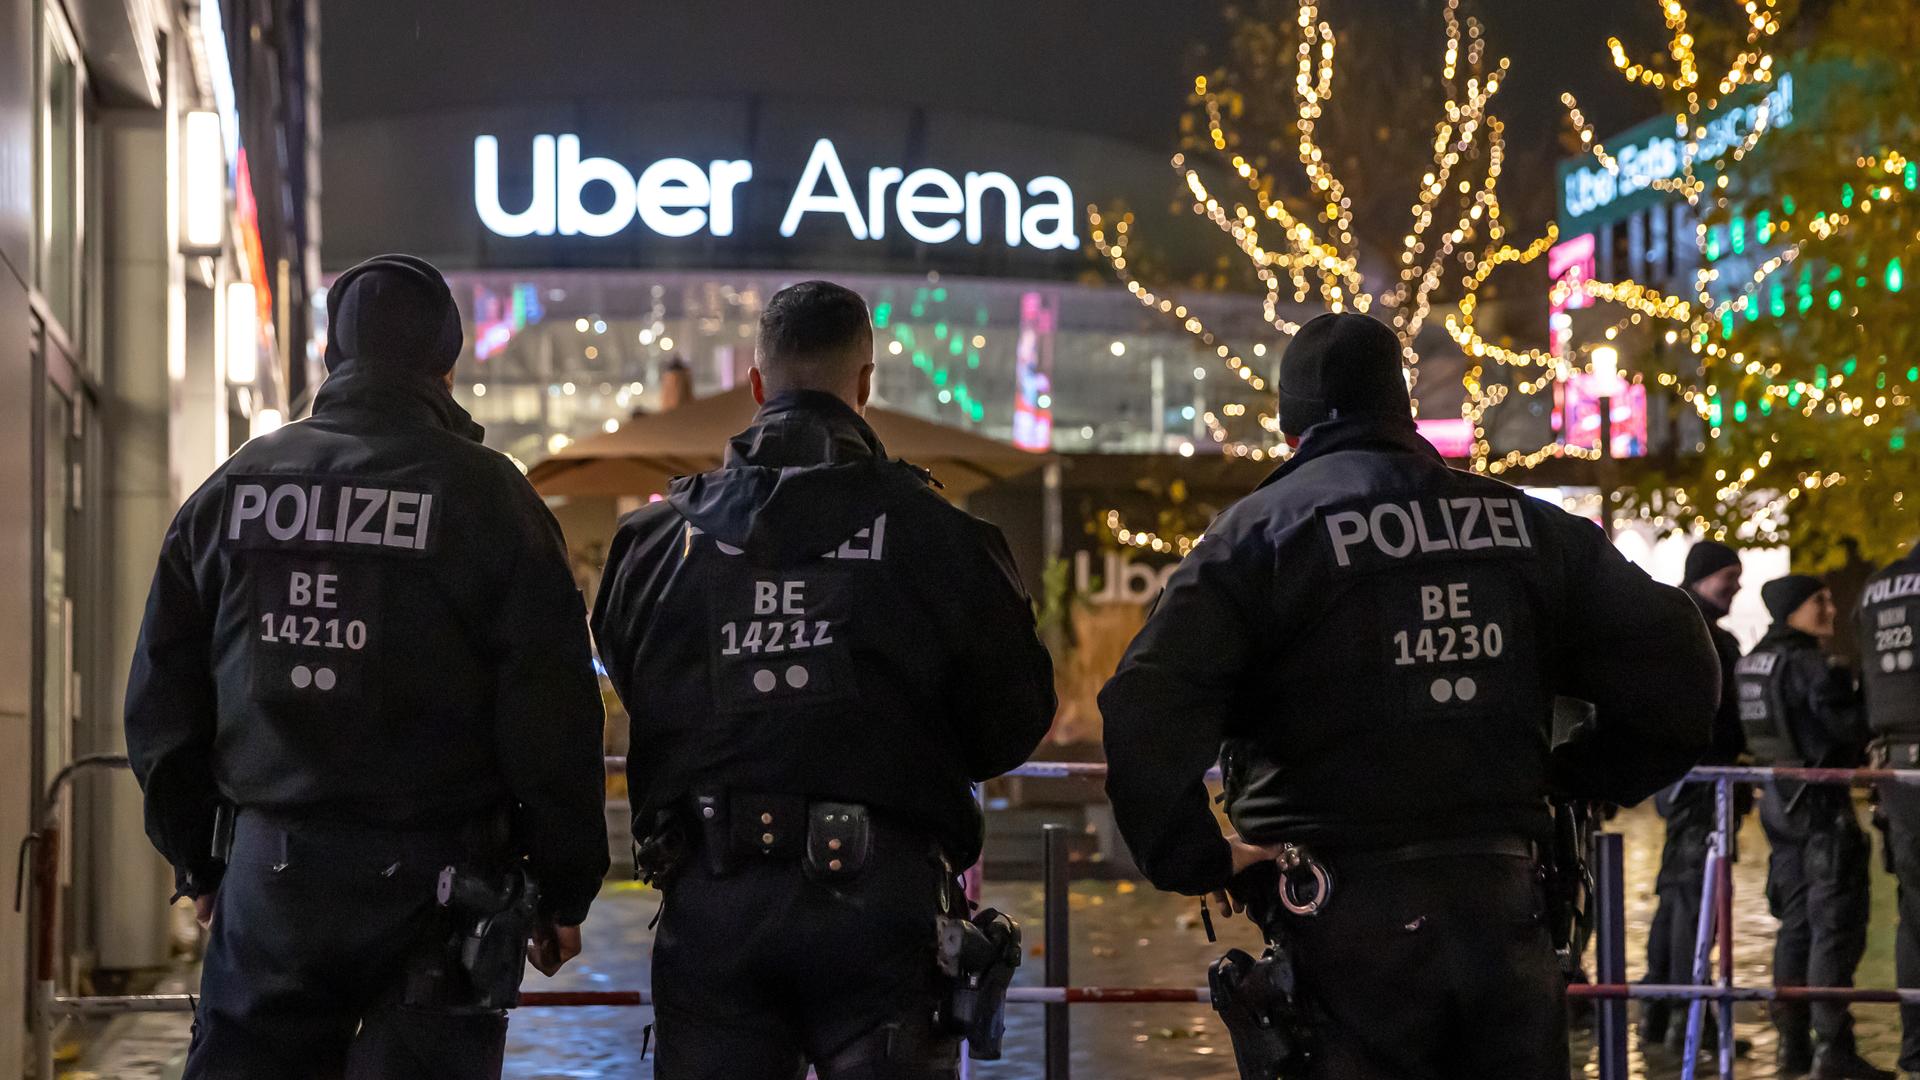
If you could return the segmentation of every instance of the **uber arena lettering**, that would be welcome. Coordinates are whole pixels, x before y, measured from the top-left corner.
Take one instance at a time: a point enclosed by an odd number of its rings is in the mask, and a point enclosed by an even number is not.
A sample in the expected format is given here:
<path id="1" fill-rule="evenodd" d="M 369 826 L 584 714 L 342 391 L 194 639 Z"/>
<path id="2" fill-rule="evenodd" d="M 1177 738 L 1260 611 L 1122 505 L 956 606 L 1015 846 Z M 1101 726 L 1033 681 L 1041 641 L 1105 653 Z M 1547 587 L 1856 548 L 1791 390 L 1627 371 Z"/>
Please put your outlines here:
<path id="1" fill-rule="evenodd" d="M 312 479 L 235 478 L 230 485 L 221 540 L 229 546 L 314 548 L 359 547 L 408 552 L 424 552 L 430 539 L 435 499 L 433 493 Z"/>
<path id="2" fill-rule="evenodd" d="M 510 238 L 559 235 L 613 236 L 629 227 L 637 216 L 649 231 L 665 237 L 688 237 L 704 230 L 715 238 L 734 235 L 736 191 L 755 177 L 753 161 L 711 160 L 704 166 L 684 158 L 664 158 L 650 163 L 636 175 L 621 163 L 605 157 L 581 157 L 580 136 L 540 134 L 532 138 L 532 191 L 526 208 L 510 212 L 502 204 L 499 180 L 501 151 L 497 137 L 483 134 L 474 140 L 474 205 L 483 224 L 494 234 Z M 966 244 L 981 245 L 991 234 L 1010 247 L 1025 245 L 1041 250 L 1076 250 L 1081 244 L 1075 232 L 1078 205 L 1066 180 L 1045 174 L 1020 183 L 1003 171 L 969 171 L 958 177 L 942 169 L 877 166 L 867 169 L 863 191 L 857 191 L 831 139 L 816 140 L 778 228 L 782 237 L 794 237 L 812 214 L 842 226 L 855 241 L 885 240 L 892 222 L 913 241 L 936 246 L 964 236 Z M 593 184 L 612 193 L 606 209 L 587 210 L 582 195 Z"/>
<path id="3" fill-rule="evenodd" d="M 1457 497 L 1378 504 L 1365 511 L 1349 510 L 1327 514 L 1324 519 L 1339 567 L 1351 567 L 1353 548 L 1367 543 L 1388 559 L 1403 559 L 1415 553 L 1468 552 L 1496 548 L 1532 549 L 1522 502 L 1516 498 Z"/>

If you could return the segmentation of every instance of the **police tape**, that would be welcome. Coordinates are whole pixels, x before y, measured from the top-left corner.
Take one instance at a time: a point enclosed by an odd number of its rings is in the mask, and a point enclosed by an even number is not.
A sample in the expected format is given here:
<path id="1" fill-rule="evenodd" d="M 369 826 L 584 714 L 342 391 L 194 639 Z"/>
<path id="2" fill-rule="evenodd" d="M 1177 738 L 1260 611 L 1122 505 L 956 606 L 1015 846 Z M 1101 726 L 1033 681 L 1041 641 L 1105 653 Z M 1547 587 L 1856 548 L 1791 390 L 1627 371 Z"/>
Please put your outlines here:
<path id="1" fill-rule="evenodd" d="M 1700 766 L 1688 771 L 1686 782 L 1708 783 L 1723 779 L 1748 783 L 1765 783 L 1780 780 L 1859 786 L 1888 782 L 1920 786 L 1920 769 L 1729 766 Z M 1105 762 L 1028 761 L 1001 775 L 1006 778 L 1103 780 L 1109 771 Z M 624 771 L 628 759 L 624 756 L 612 755 L 604 758 L 608 771 Z M 1217 780 L 1221 772 L 1216 768 L 1208 771 L 1207 778 Z"/>
<path id="2" fill-rule="evenodd" d="M 1726 779 L 1738 782 L 1765 783 L 1780 780 L 1859 786 L 1890 782 L 1920 786 L 1920 769 L 1729 766 L 1699 766 L 1689 771 L 1684 781 L 1703 783 Z M 1041 779 L 1104 779 L 1109 771 L 1105 762 L 1028 761 L 1001 775 L 1006 778 Z M 628 758 L 614 754 L 605 758 L 608 771 L 624 771 Z M 1216 768 L 1208 771 L 1208 779 L 1220 779 L 1220 771 Z"/>
<path id="3" fill-rule="evenodd" d="M 1163 987 L 1087 987 L 1015 987 L 1008 989 L 1008 1002 L 1033 1004 L 1124 1003 L 1142 1004 L 1208 1002 L 1207 988 Z M 54 1011 L 68 1015 L 106 1015 L 136 1013 L 193 1012 L 198 995 L 180 993 L 136 995 L 59 996 L 52 1001 Z M 523 991 L 515 1008 L 628 1007 L 649 1007 L 653 1004 L 651 991 L 639 990 L 608 991 Z"/>
<path id="4" fill-rule="evenodd" d="M 1757 987 L 1675 984 L 1574 984 L 1565 988 L 1568 998 L 1595 999 L 1831 1002 L 1920 1005 L 1920 989 L 1795 986 Z M 1018 1004 L 1145 1004 L 1210 1003 L 1207 987 L 1062 987 L 1032 986 L 1009 988 L 1006 1001 Z M 52 1002 L 55 1013 L 92 1016 L 138 1013 L 192 1012 L 196 1007 L 197 995 L 183 994 L 60 996 Z M 523 991 L 516 1008 L 652 1007 L 651 991 L 610 991 Z"/>

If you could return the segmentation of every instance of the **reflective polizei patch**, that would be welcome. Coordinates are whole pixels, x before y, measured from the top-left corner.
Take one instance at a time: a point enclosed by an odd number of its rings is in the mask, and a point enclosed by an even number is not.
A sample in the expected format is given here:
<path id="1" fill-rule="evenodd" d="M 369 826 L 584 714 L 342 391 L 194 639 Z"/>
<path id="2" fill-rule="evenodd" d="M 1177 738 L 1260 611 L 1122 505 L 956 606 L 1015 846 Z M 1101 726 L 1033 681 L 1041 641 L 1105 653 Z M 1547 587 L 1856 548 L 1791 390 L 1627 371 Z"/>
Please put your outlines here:
<path id="1" fill-rule="evenodd" d="M 837 702 L 854 694 L 850 649 L 853 585 L 846 571 L 818 563 L 783 571 L 727 560 L 711 585 L 709 657 L 716 702 L 730 711 L 750 711 Z"/>

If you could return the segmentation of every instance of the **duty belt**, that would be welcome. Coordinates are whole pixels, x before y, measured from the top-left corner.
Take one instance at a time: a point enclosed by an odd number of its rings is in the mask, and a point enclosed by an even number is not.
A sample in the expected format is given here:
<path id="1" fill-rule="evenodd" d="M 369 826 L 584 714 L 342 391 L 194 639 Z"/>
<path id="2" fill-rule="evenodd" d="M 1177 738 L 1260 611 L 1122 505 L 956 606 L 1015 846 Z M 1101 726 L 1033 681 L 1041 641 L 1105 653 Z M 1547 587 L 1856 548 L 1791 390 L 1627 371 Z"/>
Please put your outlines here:
<path id="1" fill-rule="evenodd" d="M 1389 848 L 1364 849 L 1335 853 L 1331 859 L 1342 870 L 1351 870 L 1454 856 L 1494 856 L 1530 859 L 1537 857 L 1536 844 L 1518 837 L 1496 837 L 1477 836 L 1433 839 Z"/>
<path id="2" fill-rule="evenodd" d="M 1886 768 L 1920 768 L 1920 736 L 1898 735 L 1886 735 L 1874 740 L 1870 748 L 1870 759 L 1876 766 Z"/>
<path id="3" fill-rule="evenodd" d="M 1335 854 L 1328 860 L 1342 873 L 1396 864 L 1459 856 L 1494 856 L 1533 860 L 1539 858 L 1538 846 L 1522 838 L 1477 836 L 1433 839 L 1385 848 L 1361 849 Z M 1311 916 L 1320 913 L 1334 893 L 1334 871 L 1301 844 L 1281 843 L 1274 861 L 1280 870 L 1279 897 L 1284 909 L 1296 916 Z"/>

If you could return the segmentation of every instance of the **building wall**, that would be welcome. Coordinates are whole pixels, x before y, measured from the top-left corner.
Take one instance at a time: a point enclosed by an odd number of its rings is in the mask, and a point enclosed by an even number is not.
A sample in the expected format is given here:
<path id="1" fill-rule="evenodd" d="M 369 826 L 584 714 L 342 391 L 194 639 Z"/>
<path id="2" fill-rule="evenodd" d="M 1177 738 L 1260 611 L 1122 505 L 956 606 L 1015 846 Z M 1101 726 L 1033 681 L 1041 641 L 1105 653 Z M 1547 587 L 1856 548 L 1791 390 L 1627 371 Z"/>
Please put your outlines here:
<path id="1" fill-rule="evenodd" d="M 33 485 L 30 472 L 33 462 L 27 286 L 32 219 L 33 45 L 33 0 L 0 0 L 0 569 L 0 671 L 11 673 L 0 681 L 0 849 L 15 850 L 28 829 L 31 748 L 27 680 L 19 675 L 31 670 L 33 614 L 30 602 Z M 23 1055 L 27 981 L 25 921 L 10 904 L 0 904 L 0 1075 L 10 1074 Z"/>

